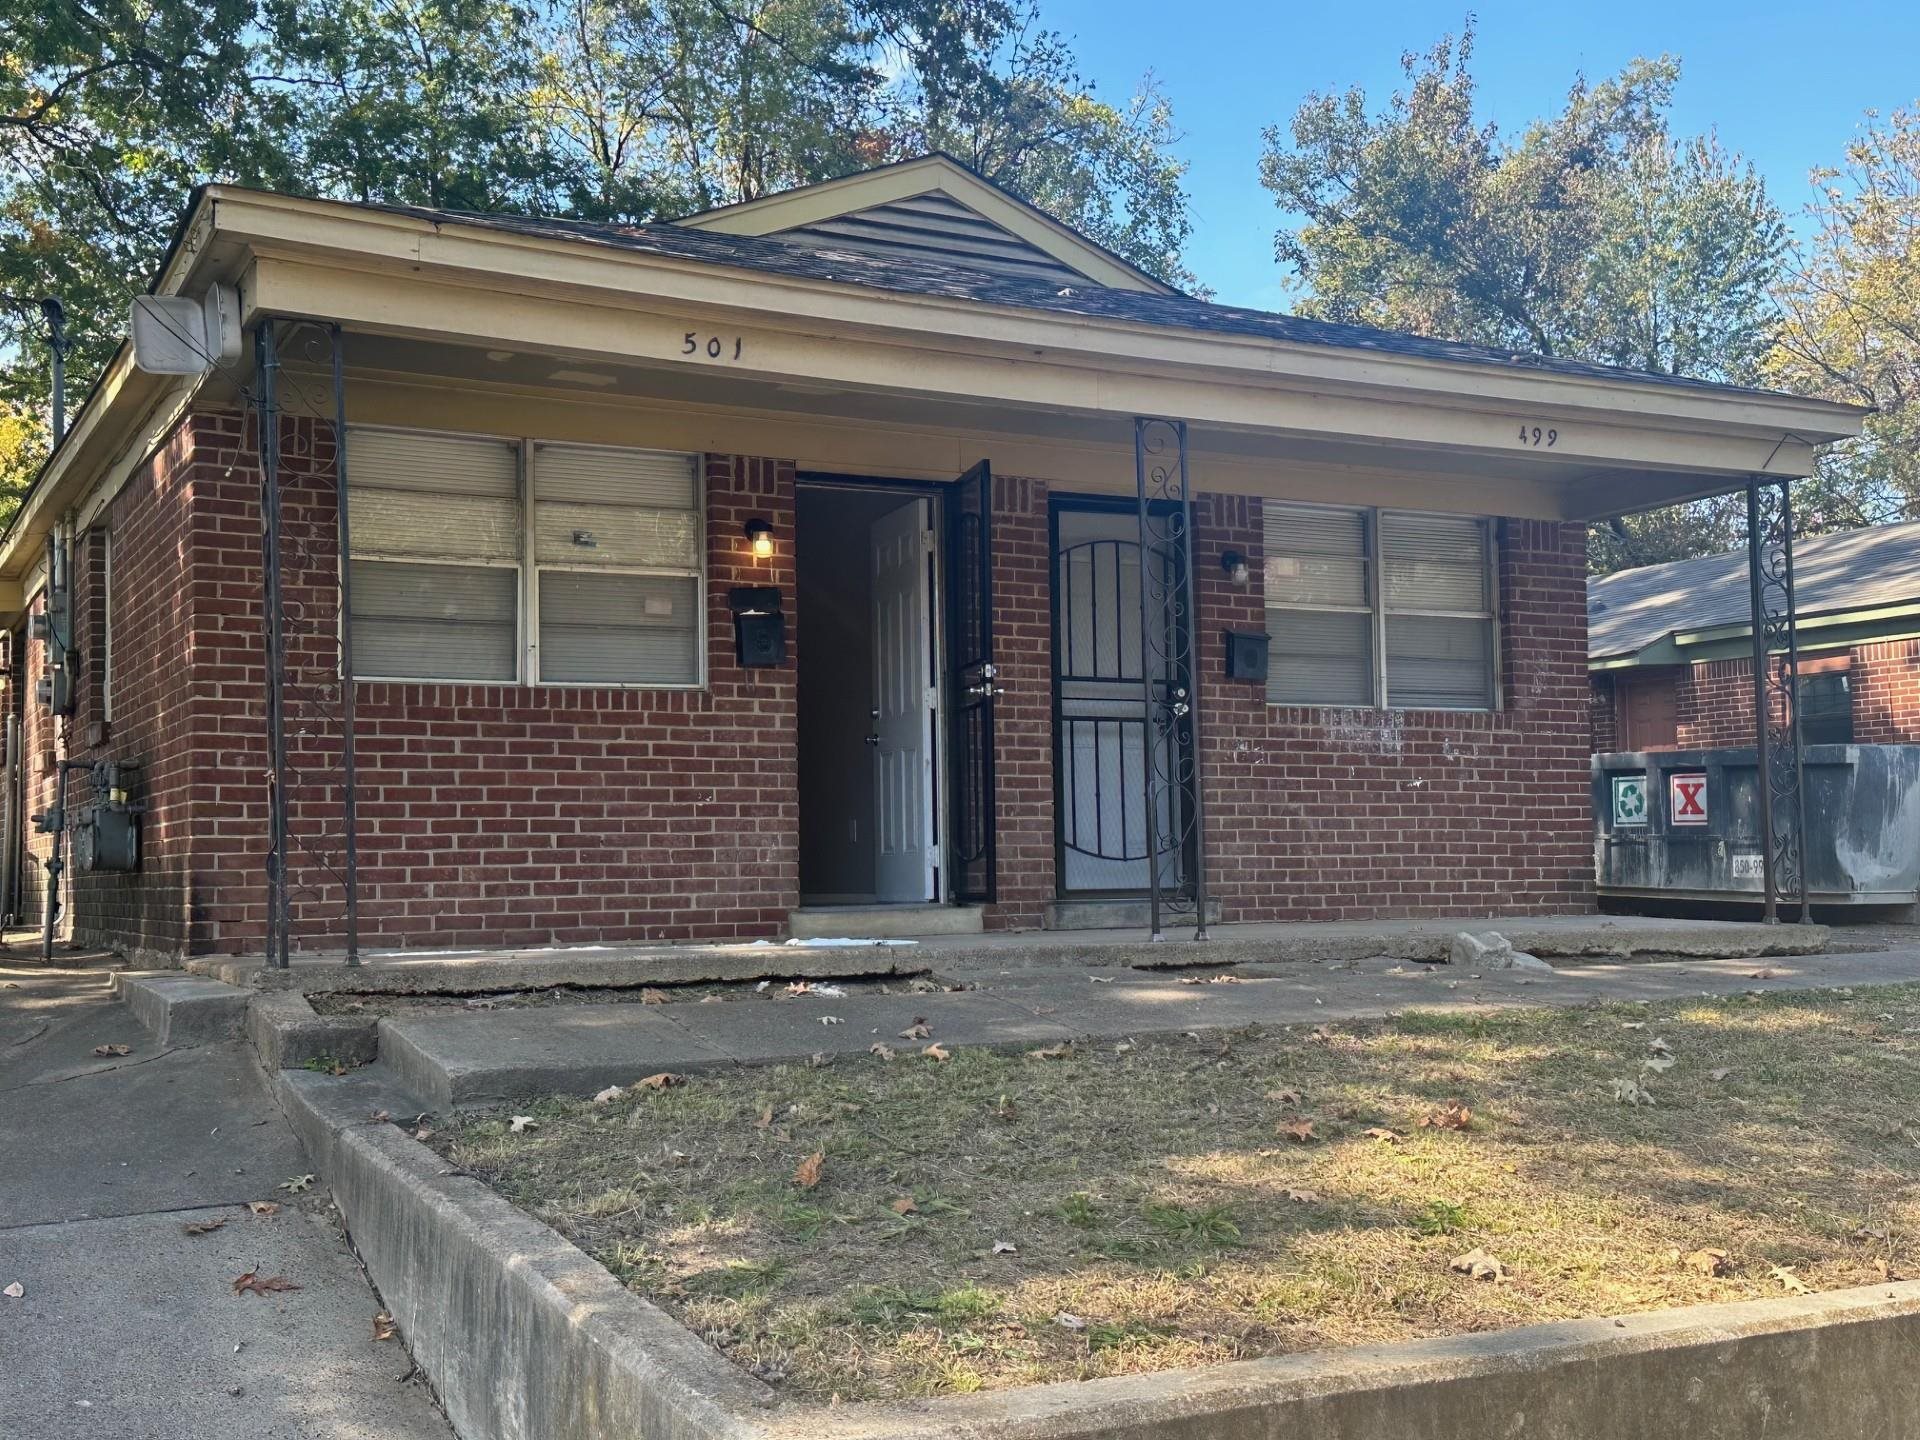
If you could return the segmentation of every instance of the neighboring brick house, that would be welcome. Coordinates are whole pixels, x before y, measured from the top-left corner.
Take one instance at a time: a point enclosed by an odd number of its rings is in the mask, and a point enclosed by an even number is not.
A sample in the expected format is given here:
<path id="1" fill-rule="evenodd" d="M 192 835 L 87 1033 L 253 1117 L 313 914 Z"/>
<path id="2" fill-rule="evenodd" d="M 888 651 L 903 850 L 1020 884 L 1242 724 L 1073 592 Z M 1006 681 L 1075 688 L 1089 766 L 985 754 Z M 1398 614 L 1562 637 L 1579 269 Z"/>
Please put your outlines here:
<path id="1" fill-rule="evenodd" d="M 1592 744 L 1596 753 L 1745 746 L 1753 744 L 1753 686 L 1746 554 L 1745 550 L 1616 573 L 1590 583 L 1588 595 Z M 1794 555 L 1802 735 L 1805 743 L 1920 743 L 1920 521 L 1808 537 L 1797 542 Z"/>
<path id="2" fill-rule="evenodd" d="M 27 804 L 11 803 L 16 914 L 33 916 L 51 837 L 20 830 L 20 813 L 48 808 L 59 761 L 138 761 L 139 867 L 67 874 L 66 928 L 151 958 L 260 949 L 268 921 L 263 867 L 270 840 L 260 402 L 277 387 L 290 929 L 299 947 L 341 943 L 341 642 L 352 639 L 361 938 L 378 947 L 748 939 L 923 920 L 928 928 L 1137 924 L 1151 878 L 1183 895 L 1200 879 L 1225 922 L 1579 911 L 1592 907 L 1583 538 L 1588 519 L 1809 469 L 1817 442 L 1858 429 L 1849 408 L 1214 306 L 1183 297 L 939 156 L 663 226 L 602 227 L 314 202 L 214 186 L 197 195 L 155 294 L 183 298 L 234 285 L 241 324 L 272 339 L 277 368 L 225 356 L 200 375 L 148 374 L 123 349 L 0 542 L 0 617 L 17 626 L 46 604 L 48 555 L 70 575 L 72 713 L 56 717 L 32 696 L 47 647 L 15 637 L 11 692 Z M 343 559 L 328 325 L 343 327 L 349 543 Z M 1138 484 L 1164 476 L 1174 489 L 1149 503 L 1144 552 Z M 96 798 L 75 768 L 67 804 L 76 825 Z"/>

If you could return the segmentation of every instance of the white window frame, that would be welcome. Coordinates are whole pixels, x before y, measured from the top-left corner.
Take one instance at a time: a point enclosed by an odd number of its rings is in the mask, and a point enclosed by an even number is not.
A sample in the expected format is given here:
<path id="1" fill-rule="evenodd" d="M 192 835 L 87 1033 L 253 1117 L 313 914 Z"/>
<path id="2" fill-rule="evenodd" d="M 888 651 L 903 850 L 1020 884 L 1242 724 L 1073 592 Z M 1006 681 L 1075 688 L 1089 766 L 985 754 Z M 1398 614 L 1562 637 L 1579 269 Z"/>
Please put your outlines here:
<path id="1" fill-rule="evenodd" d="M 702 691 L 709 683 L 708 586 L 709 515 L 707 511 L 706 454 L 688 452 L 694 467 L 694 512 L 698 520 L 697 569 L 678 569 L 548 565 L 547 569 L 694 578 L 696 591 L 695 646 L 695 679 L 684 683 L 561 681 L 538 678 L 538 574 L 535 494 L 537 483 L 533 458 L 536 445 L 547 444 L 619 452 L 651 447 L 591 444 L 551 438 L 394 425 L 348 425 L 350 430 L 497 442 L 516 448 L 516 497 L 522 533 L 520 553 L 513 562 L 397 556 L 362 551 L 357 528 L 349 535 L 354 549 L 339 554 L 339 565 L 350 566 L 356 558 L 374 562 L 516 570 L 516 672 L 513 678 L 457 677 L 423 678 L 419 676 L 356 674 L 355 683 L 438 685 L 506 685 L 563 689 Z M 343 606 L 337 620 L 342 632 L 352 621 Z"/>
<path id="2" fill-rule="evenodd" d="M 1414 713 L 1491 714 L 1504 710 L 1501 601 L 1499 582 L 1499 532 L 1495 518 L 1394 506 L 1352 506 L 1274 499 L 1264 503 L 1283 508 L 1360 515 L 1365 530 L 1368 606 L 1276 604 L 1263 598 L 1263 613 L 1276 610 L 1310 613 L 1368 614 L 1372 661 L 1372 695 L 1366 708 Z M 1473 520 L 1481 531 L 1488 610 L 1472 612 L 1387 606 L 1381 520 L 1384 515 L 1411 515 Z M 1490 705 L 1467 707 L 1395 706 L 1389 682 L 1386 625 L 1389 615 L 1479 620 L 1489 624 L 1491 682 Z M 1333 701 L 1308 701 L 1267 698 L 1269 706 L 1314 709 L 1352 708 Z M 1264 565 L 1266 545 L 1263 519 L 1262 548 Z"/>
<path id="3" fill-rule="evenodd" d="M 540 437 L 521 440 L 521 469 L 523 489 L 523 572 L 522 601 L 524 628 L 523 669 L 529 684 L 550 688 L 682 691 L 700 691 L 707 687 L 709 665 L 707 623 L 708 522 L 705 454 L 688 452 L 664 452 L 689 455 L 693 463 L 693 510 L 698 522 L 695 564 L 693 568 L 540 564 L 537 558 L 538 469 L 535 458 L 536 447 L 542 444 L 620 453 L 652 448 L 577 442 Z M 695 654 L 694 679 L 680 683 L 616 682 L 548 680 L 541 677 L 539 667 L 539 573 L 542 568 L 558 572 L 647 576 L 694 580 L 695 593 L 694 646 Z"/>

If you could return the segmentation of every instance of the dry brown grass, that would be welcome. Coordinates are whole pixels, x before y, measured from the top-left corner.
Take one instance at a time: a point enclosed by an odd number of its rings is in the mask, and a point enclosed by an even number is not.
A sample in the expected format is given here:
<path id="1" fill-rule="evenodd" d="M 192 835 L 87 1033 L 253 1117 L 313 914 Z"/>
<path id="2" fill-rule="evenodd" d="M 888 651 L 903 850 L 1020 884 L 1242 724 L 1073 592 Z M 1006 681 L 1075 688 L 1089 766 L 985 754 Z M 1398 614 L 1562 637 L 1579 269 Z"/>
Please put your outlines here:
<path id="1" fill-rule="evenodd" d="M 961 1050 L 943 1064 L 916 1055 L 734 1073 L 596 1106 L 566 1099 L 520 1107 L 540 1128 L 510 1135 L 503 1115 L 465 1117 L 435 1137 L 449 1156 L 564 1233 L 742 1365 L 812 1398 L 916 1396 L 1203 1364 L 1247 1356 L 1474 1331 L 1537 1321 L 1848 1286 L 1920 1271 L 1920 986 L 1493 1015 L 1411 1012 L 1386 1022 L 1205 1037 L 1119 1050 L 1107 1043 L 1051 1060 Z M 1449 1260 L 1478 1246 L 1500 1257 L 1511 1278 L 1498 1284 L 1452 1272 Z M 1420 1125 L 1420 1120 L 1453 1099 L 1472 1111 L 1464 1130 Z M 794 1184 L 794 1168 L 816 1150 L 826 1157 L 817 1189 Z M 1617 1102 L 1615 1079 L 1643 1082 L 1652 1107 Z M 1726 1273 L 1710 1274 L 1688 1255 L 1726 1251 Z M 1672 1068 L 1646 1071 L 1655 1038 L 1668 1042 Z M 1282 1127 L 1306 1119 L 1314 1138 L 1290 1139 Z"/>

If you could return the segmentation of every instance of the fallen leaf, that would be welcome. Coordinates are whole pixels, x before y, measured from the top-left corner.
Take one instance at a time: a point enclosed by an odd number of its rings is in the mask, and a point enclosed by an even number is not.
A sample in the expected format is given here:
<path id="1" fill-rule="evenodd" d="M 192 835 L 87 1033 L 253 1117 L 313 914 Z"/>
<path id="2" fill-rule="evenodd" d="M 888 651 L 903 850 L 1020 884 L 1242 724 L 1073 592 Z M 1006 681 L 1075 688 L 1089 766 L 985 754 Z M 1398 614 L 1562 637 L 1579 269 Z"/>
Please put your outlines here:
<path id="1" fill-rule="evenodd" d="M 1197 975 L 1181 977 L 1180 984 L 1190 986 L 1198 986 L 1206 983 L 1205 978 Z"/>
<path id="2" fill-rule="evenodd" d="M 278 1214 L 281 1208 L 279 1203 L 268 1201 L 247 1202 L 249 1210 L 256 1216 L 268 1217 Z"/>
<path id="3" fill-rule="evenodd" d="M 1309 1041 L 1317 1043 L 1329 1043 L 1334 1036 L 1334 1032 L 1330 1026 L 1322 1024 L 1315 1027 L 1308 1035 Z"/>
<path id="4" fill-rule="evenodd" d="M 802 996 L 812 992 L 813 986 L 809 981 L 803 981 L 790 982 L 786 987 L 785 993 L 790 996 Z"/>
<path id="5" fill-rule="evenodd" d="M 1809 1287 L 1795 1275 L 1791 1268 L 1776 1265 L 1769 1270 L 1770 1277 L 1778 1281 L 1788 1293 L 1798 1295 L 1808 1295 L 1812 1293 Z"/>
<path id="6" fill-rule="evenodd" d="M 1705 1248 L 1689 1253 L 1684 1260 L 1685 1264 L 1710 1278 L 1719 1277 L 1728 1274 L 1731 1268 L 1728 1253 L 1722 1250 L 1710 1248 Z"/>
<path id="7" fill-rule="evenodd" d="M 1621 1022 L 1621 1028 L 1625 1030 L 1645 1030 L 1647 1022 Z"/>
<path id="8" fill-rule="evenodd" d="M 996 1241 L 991 1248 L 991 1253 L 995 1255 L 1018 1253 L 1017 1246 L 1011 1242 L 1003 1241 Z"/>
<path id="9" fill-rule="evenodd" d="M 938 1062 L 945 1062 L 951 1059 L 951 1053 L 937 1042 L 927 1046 L 922 1053 L 926 1058 Z"/>
<path id="10" fill-rule="evenodd" d="M 842 1017 L 831 1015 L 823 1015 L 819 1017 L 820 1023 L 824 1026 L 833 1026 L 840 1025 L 845 1023 Z"/>
<path id="11" fill-rule="evenodd" d="M 432 1137 L 435 1132 L 429 1127 L 421 1125 L 412 1132 L 412 1138 L 417 1141 L 425 1141 Z"/>
<path id="12" fill-rule="evenodd" d="M 1082 1331 L 1086 1329 L 1088 1322 L 1083 1318 L 1066 1311 L 1061 1311 L 1054 1314 L 1053 1321 L 1056 1325 L 1071 1331 Z"/>
<path id="13" fill-rule="evenodd" d="M 1642 1071 L 1656 1074 L 1663 1073 L 1670 1069 L 1676 1064 L 1676 1060 L 1670 1055 L 1662 1054 L 1650 1056 L 1642 1061 Z"/>
<path id="14" fill-rule="evenodd" d="M 816 1151 L 801 1161 L 793 1173 L 791 1182 L 803 1189 L 813 1189 L 820 1183 L 824 1166 L 824 1151 Z"/>
<path id="15" fill-rule="evenodd" d="M 1714 1069 L 1709 1072 L 1709 1077 L 1712 1081 L 1717 1082 L 1724 1081 L 1733 1071 L 1729 1068 L 1724 1067 Z"/>
<path id="16" fill-rule="evenodd" d="M 904 1216 L 918 1212 L 917 1204 L 911 1196 L 903 1195 L 892 1201 L 889 1207 L 894 1213 Z"/>
<path id="17" fill-rule="evenodd" d="M 832 1064 L 832 1057 L 825 1052 L 813 1052 L 808 1058 L 807 1065 L 811 1068 L 824 1068 Z"/>
<path id="18" fill-rule="evenodd" d="M 651 987 L 646 987 L 641 990 L 641 1004 L 646 1005 L 663 1005 L 668 1003 L 668 997 L 664 991 Z"/>
<path id="19" fill-rule="evenodd" d="M 1027 1057 L 1032 1059 L 1045 1060 L 1063 1059 L 1071 1056 L 1073 1052 L 1073 1046 L 1071 1042 L 1063 1042 L 1053 1046 L 1035 1049 L 1027 1052 Z"/>
<path id="20" fill-rule="evenodd" d="M 612 1085 L 594 1094 L 591 1098 L 591 1103 L 597 1106 L 606 1105 L 620 1098 L 623 1092 L 622 1086 Z"/>
<path id="21" fill-rule="evenodd" d="M 23 1297 L 25 1292 L 23 1284 L 17 1280 L 8 1284 L 0 1293 L 9 1298 L 19 1299 Z"/>
<path id="22" fill-rule="evenodd" d="M 1417 1121 L 1420 1127 L 1460 1131 L 1468 1129 L 1471 1121 L 1471 1110 L 1458 1100 L 1452 1099 L 1431 1110 Z"/>
<path id="23" fill-rule="evenodd" d="M 1890 1262 L 1884 1257 L 1876 1257 L 1875 1266 L 1880 1277 L 1883 1281 L 1890 1282 L 1897 1278 L 1891 1267 Z"/>
<path id="24" fill-rule="evenodd" d="M 870 1053 L 884 1061 L 890 1061 L 896 1058 L 896 1052 L 894 1048 L 884 1042 L 876 1042 L 870 1046 Z"/>
<path id="25" fill-rule="evenodd" d="M 1388 1144 L 1399 1144 L 1403 1138 L 1400 1134 L 1386 1127 L 1374 1126 L 1366 1129 L 1363 1133 L 1366 1137 Z"/>
<path id="26" fill-rule="evenodd" d="M 389 1112 L 383 1109 L 377 1109 L 371 1112 L 370 1119 L 371 1123 L 390 1123 L 392 1118 Z"/>
<path id="27" fill-rule="evenodd" d="M 1771 968 L 1763 968 L 1752 972 L 1747 972 L 1745 978 L 1760 980 L 1776 978 L 1779 972 Z"/>
<path id="28" fill-rule="evenodd" d="M 1673 1052 L 1670 1045 L 1664 1038 L 1656 1037 L 1648 1042 L 1648 1048 L 1651 1053 L 1661 1056 L 1671 1056 Z"/>
<path id="29" fill-rule="evenodd" d="M 1653 1106 L 1655 1102 L 1651 1094 L 1634 1079 L 1616 1078 L 1611 1082 L 1613 1096 L 1616 1101 L 1623 1104 Z"/>
<path id="30" fill-rule="evenodd" d="M 924 1020 L 917 1019 L 914 1023 L 899 1033 L 899 1038 L 910 1040 L 925 1040 L 930 1038 L 930 1028 Z"/>
<path id="31" fill-rule="evenodd" d="M 1305 1117 L 1291 1121 L 1282 1123 L 1276 1128 L 1278 1133 L 1294 1143 L 1304 1144 L 1316 1141 L 1320 1138 L 1315 1131 L 1315 1122 Z"/>
<path id="32" fill-rule="evenodd" d="M 237 1296 L 249 1293 L 263 1296 L 267 1294 L 300 1290 L 300 1286 L 283 1276 L 262 1276 L 256 1269 L 237 1277 L 232 1283 L 233 1293 Z"/>
<path id="33" fill-rule="evenodd" d="M 301 1193 L 310 1189 L 316 1178 L 315 1174 L 309 1173 L 293 1177 L 276 1187 L 292 1193 Z"/>
<path id="34" fill-rule="evenodd" d="M 658 1072 L 642 1078 L 634 1084 L 633 1088 L 637 1090 L 645 1090 L 662 1091 L 686 1084 L 685 1076 L 674 1072 Z"/>
<path id="35" fill-rule="evenodd" d="M 1003 1121 L 1010 1121 L 1017 1118 L 1019 1111 L 1008 1095 L 1003 1094 L 999 1099 L 996 1109 L 996 1117 Z"/>
<path id="36" fill-rule="evenodd" d="M 116 1057 L 130 1055 L 131 1047 L 125 1044 L 103 1044 L 93 1047 L 92 1053 L 96 1056 L 103 1057 Z"/>
<path id="37" fill-rule="evenodd" d="M 204 1235 L 223 1228 L 227 1222 L 226 1216 L 206 1221 L 185 1223 L 182 1227 L 183 1233 L 189 1236 L 197 1236 Z"/>
<path id="38" fill-rule="evenodd" d="M 1266 1092 L 1266 1099 L 1287 1108 L 1297 1109 L 1302 1104 L 1303 1098 L 1302 1093 L 1297 1090 L 1288 1088 Z"/>
<path id="39" fill-rule="evenodd" d="M 1243 983 L 1242 977 L 1231 974 L 1222 974 L 1211 978 L 1210 984 L 1236 984 Z"/>
<path id="40" fill-rule="evenodd" d="M 1472 1279 L 1502 1283 L 1508 1278 L 1506 1268 L 1500 1258 L 1477 1246 L 1473 1251 L 1455 1257 L 1449 1262 L 1451 1270 L 1468 1275 Z"/>
<path id="41" fill-rule="evenodd" d="M 523 1133 L 538 1128 L 538 1123 L 533 1117 L 526 1115 L 516 1115 L 511 1118 L 509 1127 L 510 1133 Z"/>
<path id="42" fill-rule="evenodd" d="M 774 1115 L 774 1106 L 768 1105 L 761 1110 L 755 1121 L 755 1128 L 765 1130 L 771 1127 Z"/>
<path id="43" fill-rule="evenodd" d="M 373 1316 L 372 1327 L 373 1339 L 377 1342 L 391 1341 L 395 1338 L 396 1325 L 390 1312 L 382 1311 Z"/>
<path id="44" fill-rule="evenodd" d="M 1288 1187 L 1282 1190 L 1283 1198 L 1295 1203 L 1306 1204 L 1319 1204 L 1323 1198 L 1320 1192 L 1309 1189 Z"/>
<path id="45" fill-rule="evenodd" d="M 1137 1047 L 1131 1039 L 1116 1042 L 1113 1048 L 1115 1053 L 1123 1055 L 1133 1052 Z"/>

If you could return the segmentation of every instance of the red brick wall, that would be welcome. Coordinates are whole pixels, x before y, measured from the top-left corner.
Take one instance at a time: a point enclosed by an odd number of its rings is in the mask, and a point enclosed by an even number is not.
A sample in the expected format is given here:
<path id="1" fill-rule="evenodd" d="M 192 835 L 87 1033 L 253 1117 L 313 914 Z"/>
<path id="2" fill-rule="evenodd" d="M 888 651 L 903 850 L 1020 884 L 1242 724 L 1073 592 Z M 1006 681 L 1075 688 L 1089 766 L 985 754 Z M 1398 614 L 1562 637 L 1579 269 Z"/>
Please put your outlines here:
<path id="1" fill-rule="evenodd" d="M 991 540 L 993 554 L 994 652 L 1005 694 L 995 702 L 998 903 L 988 912 L 987 923 L 996 928 L 1037 928 L 1056 891 L 1052 727 L 1051 548 L 1048 517 L 1048 488 L 1045 481 L 998 476 L 994 477 Z"/>
<path id="2" fill-rule="evenodd" d="M 708 688 L 698 692 L 365 682 L 358 688 L 363 937 L 369 945 L 458 945 L 756 937 L 776 934 L 798 895 L 795 671 L 739 669 L 724 594 L 735 583 L 774 583 L 792 597 L 793 471 L 788 462 L 715 456 L 708 464 Z M 1261 627 L 1259 501 L 1201 496 L 1196 556 L 1210 881 L 1229 921 L 1581 909 L 1591 902 L 1582 549 L 1580 527 L 1504 521 L 1500 569 L 1505 709 L 1486 715 L 1281 708 L 1223 677 L 1222 629 Z M 80 890 L 81 934 L 149 950 L 248 951 L 264 938 L 265 752 L 256 471 L 251 434 L 238 415 L 197 415 L 114 501 L 115 712 L 98 752 L 148 761 L 148 864 L 137 877 L 92 877 Z M 997 928 L 1037 925 L 1054 893 L 1048 487 L 1039 480 L 999 477 L 994 490 L 995 644 L 1005 690 L 998 712 L 999 901 L 987 918 Z M 283 438 L 293 765 L 295 827 L 329 860 L 337 853 L 336 728 L 322 700 L 334 660 L 332 439 L 327 426 L 290 420 Z M 308 947 L 339 942 L 340 899 L 323 863 L 295 849 L 291 862 L 297 939 Z M 772 521 L 779 549 L 771 563 L 751 560 L 740 524 L 753 514 Z M 1223 548 L 1245 551 L 1255 578 L 1236 587 L 1216 563 Z M 50 729 L 40 715 L 29 754 L 44 752 Z"/>
<path id="3" fill-rule="evenodd" d="M 1826 665 L 1843 656 L 1850 679 L 1856 743 L 1920 743 L 1920 640 L 1907 639 L 1861 644 L 1844 651 L 1821 651 L 1807 657 L 1807 663 Z M 1678 748 L 1693 749 L 1753 745 L 1752 665 L 1746 658 L 1700 662 L 1674 672 L 1678 714 Z M 1613 690 L 1609 676 L 1591 676 L 1592 718 L 1591 742 L 1596 753 L 1610 751 L 1617 743 Z"/>
<path id="4" fill-rule="evenodd" d="M 1200 704 L 1210 883 L 1227 921 L 1326 920 L 1489 912 L 1515 914 L 1584 910 L 1593 904 L 1589 793 L 1584 534 L 1582 526 L 1519 520 L 1501 521 L 1499 579 L 1504 707 L 1496 713 L 1411 712 L 1269 706 L 1262 687 L 1224 679 L 1224 629 L 1263 629 L 1261 506 L 1256 499 L 1207 495 L 1199 497 L 1195 544 L 1201 661 Z M 1228 547 L 1247 555 L 1253 578 L 1237 586 L 1217 562 Z"/>

